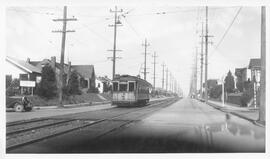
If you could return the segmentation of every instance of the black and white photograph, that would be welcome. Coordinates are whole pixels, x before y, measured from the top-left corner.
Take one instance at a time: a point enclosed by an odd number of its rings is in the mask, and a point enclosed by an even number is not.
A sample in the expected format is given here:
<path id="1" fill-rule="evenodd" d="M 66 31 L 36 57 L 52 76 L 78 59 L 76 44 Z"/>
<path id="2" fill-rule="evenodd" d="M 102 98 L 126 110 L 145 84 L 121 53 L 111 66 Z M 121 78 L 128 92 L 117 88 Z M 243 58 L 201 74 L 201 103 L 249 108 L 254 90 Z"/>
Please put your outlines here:
<path id="1" fill-rule="evenodd" d="M 233 154 L 231 158 L 260 158 L 267 158 L 267 124 L 266 119 L 269 115 L 267 96 L 269 76 L 268 68 L 269 58 L 269 7 L 267 3 L 243 4 L 194 3 L 187 5 L 150 0 L 144 3 L 139 1 L 116 3 L 112 2 L 100 3 L 96 1 L 85 3 L 42 3 L 38 4 L 24 3 L 6 3 L 2 9 L 3 48 L 1 67 L 3 74 L 2 109 L 1 122 L 4 129 L 1 141 L 4 158 L 20 158 L 20 156 L 38 154 L 34 157 L 51 154 L 50 158 L 61 157 L 61 153 L 75 159 L 77 155 L 128 155 L 147 155 L 164 155 L 169 154 L 182 155 L 214 155 L 218 158 Z"/>

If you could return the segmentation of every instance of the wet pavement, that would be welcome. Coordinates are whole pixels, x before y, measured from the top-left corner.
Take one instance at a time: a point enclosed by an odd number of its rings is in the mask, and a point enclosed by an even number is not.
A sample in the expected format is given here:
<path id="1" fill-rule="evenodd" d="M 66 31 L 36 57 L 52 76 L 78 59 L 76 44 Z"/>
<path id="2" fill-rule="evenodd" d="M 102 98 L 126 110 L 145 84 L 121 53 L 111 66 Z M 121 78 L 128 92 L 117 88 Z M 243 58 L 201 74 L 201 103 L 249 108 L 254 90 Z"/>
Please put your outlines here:
<path id="1" fill-rule="evenodd" d="M 183 99 L 150 115 L 142 118 L 138 113 L 119 120 L 114 120 L 106 122 L 101 126 L 82 129 L 78 131 L 56 137 L 27 146 L 23 148 L 12 151 L 14 153 L 18 152 L 33 153 L 123 153 L 138 152 L 142 153 L 187 152 L 265 152 L 265 128 L 257 126 L 247 121 L 236 116 L 230 115 L 215 109 L 210 106 L 195 100 L 189 99 Z M 129 125 L 120 126 L 128 120 L 131 121 Z M 106 131 L 110 132 L 101 136 L 99 135 Z M 112 131 L 109 130 L 114 127 L 120 127 Z"/>
<path id="2" fill-rule="evenodd" d="M 156 139 L 171 139 L 174 141 L 161 146 L 170 146 L 173 144 L 177 144 L 174 148 L 169 150 L 158 147 L 161 151 L 178 152 L 182 152 L 177 148 L 183 146 L 183 144 L 190 144 L 196 148 L 192 147 L 189 149 L 184 149 L 185 152 L 195 152 L 193 151 L 206 152 L 211 151 L 218 152 L 265 152 L 265 128 L 257 126 L 247 121 L 236 116 L 230 115 L 217 110 L 203 103 L 196 101 L 197 100 L 184 99 L 168 107 L 145 119 L 139 123 L 124 130 L 111 135 L 106 138 L 119 138 L 124 136 L 127 137 L 137 138 L 137 140 L 143 139 L 143 140 L 151 138 Z M 144 151 L 142 148 L 137 151 Z"/>

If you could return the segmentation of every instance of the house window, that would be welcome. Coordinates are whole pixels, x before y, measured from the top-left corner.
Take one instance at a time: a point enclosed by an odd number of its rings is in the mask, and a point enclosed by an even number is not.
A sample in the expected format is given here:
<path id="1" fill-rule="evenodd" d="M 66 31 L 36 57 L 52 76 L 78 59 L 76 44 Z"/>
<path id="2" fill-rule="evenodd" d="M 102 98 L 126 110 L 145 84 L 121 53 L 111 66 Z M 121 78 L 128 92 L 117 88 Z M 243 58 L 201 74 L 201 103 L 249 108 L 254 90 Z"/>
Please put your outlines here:
<path id="1" fill-rule="evenodd" d="M 82 88 L 88 88 L 88 81 L 82 78 L 80 80 L 80 84 Z"/>
<path id="2" fill-rule="evenodd" d="M 98 88 L 100 88 L 100 83 L 98 83 Z"/>

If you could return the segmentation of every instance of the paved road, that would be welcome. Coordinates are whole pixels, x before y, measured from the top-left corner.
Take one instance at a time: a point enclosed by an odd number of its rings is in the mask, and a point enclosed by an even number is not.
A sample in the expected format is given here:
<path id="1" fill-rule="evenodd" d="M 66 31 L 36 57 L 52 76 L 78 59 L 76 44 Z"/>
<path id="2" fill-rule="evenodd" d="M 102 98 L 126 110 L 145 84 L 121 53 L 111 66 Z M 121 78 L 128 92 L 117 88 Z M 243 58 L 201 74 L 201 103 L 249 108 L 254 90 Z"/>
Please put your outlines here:
<path id="1" fill-rule="evenodd" d="M 141 118 L 139 112 L 114 121 L 110 121 L 99 127 L 89 129 L 85 129 L 67 134 L 29 145 L 21 149 L 16 149 L 12 152 L 44 153 L 48 152 L 53 153 L 72 153 L 76 152 L 89 153 L 93 152 L 97 153 L 116 152 L 176 152 L 265 152 L 265 129 L 238 117 L 226 114 L 207 105 L 191 99 L 183 99 L 146 117 Z M 127 120 L 133 120 L 131 124 L 106 134 L 93 141 L 93 136 L 105 130 Z"/>

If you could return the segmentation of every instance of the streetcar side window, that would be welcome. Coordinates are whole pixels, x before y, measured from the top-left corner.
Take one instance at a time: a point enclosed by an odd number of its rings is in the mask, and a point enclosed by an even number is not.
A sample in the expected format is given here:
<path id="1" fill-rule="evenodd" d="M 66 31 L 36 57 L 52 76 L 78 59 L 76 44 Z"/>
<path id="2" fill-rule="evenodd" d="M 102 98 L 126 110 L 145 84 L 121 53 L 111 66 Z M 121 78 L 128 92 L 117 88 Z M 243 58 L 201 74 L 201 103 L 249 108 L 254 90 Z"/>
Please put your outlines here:
<path id="1" fill-rule="evenodd" d="M 118 82 L 113 82 L 113 91 L 118 91 Z"/>
<path id="2" fill-rule="evenodd" d="M 130 92 L 134 91 L 135 87 L 135 83 L 133 82 L 129 82 L 129 92 Z"/>
<path id="3" fill-rule="evenodd" d="M 120 83 L 119 86 L 119 91 L 127 91 L 127 84 L 125 83 L 126 84 Z"/>

